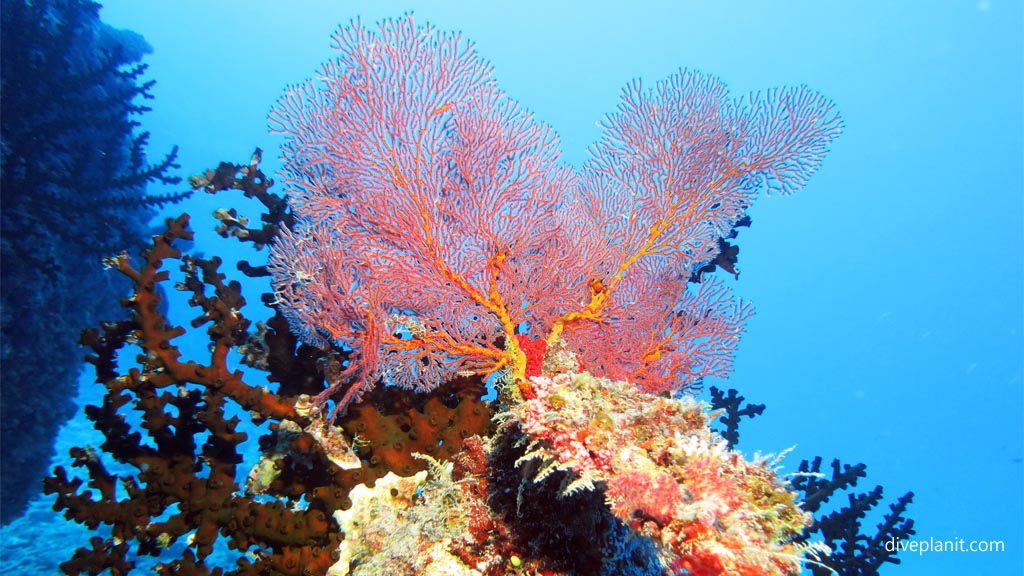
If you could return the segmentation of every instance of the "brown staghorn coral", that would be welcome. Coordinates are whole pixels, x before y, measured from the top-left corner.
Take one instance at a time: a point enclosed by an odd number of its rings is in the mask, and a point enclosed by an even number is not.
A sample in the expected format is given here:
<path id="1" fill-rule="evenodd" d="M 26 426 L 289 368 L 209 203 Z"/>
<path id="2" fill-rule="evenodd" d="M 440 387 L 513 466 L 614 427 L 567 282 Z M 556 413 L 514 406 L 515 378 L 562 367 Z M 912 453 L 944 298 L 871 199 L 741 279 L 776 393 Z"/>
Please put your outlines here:
<path id="1" fill-rule="evenodd" d="M 97 536 L 60 567 L 67 573 L 126 573 L 136 565 L 136 555 L 170 556 L 185 543 L 179 558 L 155 566 L 162 573 L 187 574 L 323 574 L 336 559 L 343 536 L 329 515 L 350 506 L 349 493 L 358 483 L 371 484 L 390 470 L 409 476 L 426 465 L 409 457 L 413 451 L 434 452 L 441 459 L 458 451 L 463 439 L 488 431 L 491 411 L 481 400 L 483 384 L 463 379 L 425 397 L 385 388 L 347 417 L 343 425 L 357 431 L 350 436 L 309 410 L 309 395 L 322 390 L 333 363 L 345 362 L 344 350 L 322 350 L 297 343 L 278 314 L 253 328 L 241 311 L 246 304 L 239 283 L 227 281 L 219 269 L 221 260 L 184 257 L 173 242 L 191 239 L 187 215 L 167 222 L 167 232 L 155 238 L 136 269 L 123 254 L 106 261 L 132 281 L 135 294 L 121 303 L 131 310 L 132 318 L 83 332 L 82 343 L 94 351 L 87 359 L 108 391 L 101 406 L 88 406 L 85 412 L 107 439 L 98 449 L 79 448 L 72 451 L 72 468 L 86 468 L 88 482 L 59 466 L 45 482 L 45 492 L 57 495 L 54 509 L 91 528 L 110 525 L 110 538 Z M 187 331 L 171 324 L 162 310 L 162 286 L 171 280 L 164 264 L 179 259 L 183 278 L 175 287 L 190 294 L 189 304 L 202 312 L 190 323 L 193 329 L 207 326 L 210 354 L 206 362 L 185 361 L 173 341 Z M 262 201 L 273 214 L 275 197 L 265 191 L 272 184 L 258 168 L 258 150 L 249 166 L 220 170 L 219 189 L 238 189 Z M 247 437 L 239 418 L 225 415 L 232 403 L 247 411 L 255 424 L 269 420 L 269 432 L 259 440 L 263 455 L 244 484 L 239 482 L 240 445 Z M 228 367 L 233 350 L 243 355 L 242 363 L 269 372 L 266 379 L 277 384 L 277 394 L 243 381 L 244 374 Z M 238 552 L 237 568 L 230 570 L 207 564 L 219 539 Z M 117 353 L 129 346 L 138 346 L 137 367 L 119 371 Z M 109 472 L 100 452 L 135 468 L 136 472 L 118 475 Z M 253 183 L 259 183 L 259 193 L 250 193 Z M 360 453 L 352 452 L 353 439 Z"/>
<path id="2" fill-rule="evenodd" d="M 85 467 L 89 473 L 89 490 L 82 490 L 83 479 L 70 477 L 62 466 L 45 483 L 45 492 L 58 495 L 54 509 L 65 511 L 65 516 L 93 528 L 101 524 L 112 526 L 110 539 L 93 538 L 93 550 L 81 549 L 60 567 L 67 573 L 95 572 L 105 567 L 120 575 L 135 565 L 129 556 L 130 543 L 136 541 L 139 555 L 157 555 L 180 539 L 188 542 L 181 559 L 157 566 L 165 573 L 220 574 L 222 570 L 204 565 L 216 542 L 223 534 L 229 547 L 244 551 L 256 546 L 255 561 L 240 558 L 236 574 L 260 574 L 269 568 L 280 574 L 302 574 L 305 567 L 326 566 L 341 535 L 330 529 L 328 514 L 312 505 L 306 510 L 290 509 L 280 502 L 265 504 L 239 492 L 235 468 L 242 461 L 237 449 L 247 436 L 238 430 L 239 418 L 224 415 L 229 401 L 266 418 L 308 421 L 296 413 L 293 401 L 243 383 L 241 372 L 231 372 L 227 362 L 228 352 L 244 339 L 249 323 L 234 306 L 244 305 L 237 283 L 224 284 L 217 262 L 187 259 L 171 245 L 178 239 L 190 239 L 187 216 L 168 221 L 168 228 L 144 254 L 145 264 L 135 270 L 124 254 L 109 262 L 134 281 L 135 295 L 122 303 L 134 313 L 131 320 L 105 325 L 103 332 L 88 331 L 82 339 L 96 354 L 89 359 L 97 368 L 98 379 L 108 388 L 102 406 L 88 406 L 85 412 L 107 439 L 100 448 L 139 472 L 115 477 L 91 449 L 72 450 L 73 467 Z M 183 362 L 171 341 L 186 331 L 172 326 L 158 310 L 161 298 L 158 286 L 170 276 L 160 269 L 168 259 L 180 259 L 187 278 L 178 288 L 194 292 L 190 302 L 204 311 L 192 326 L 209 324 L 210 354 L 209 363 Z M 141 347 L 137 366 L 118 376 L 114 354 L 129 342 Z M 146 437 L 132 426 L 122 410 L 129 406 L 140 414 Z M 204 286 L 213 286 L 215 295 L 205 295 Z"/>

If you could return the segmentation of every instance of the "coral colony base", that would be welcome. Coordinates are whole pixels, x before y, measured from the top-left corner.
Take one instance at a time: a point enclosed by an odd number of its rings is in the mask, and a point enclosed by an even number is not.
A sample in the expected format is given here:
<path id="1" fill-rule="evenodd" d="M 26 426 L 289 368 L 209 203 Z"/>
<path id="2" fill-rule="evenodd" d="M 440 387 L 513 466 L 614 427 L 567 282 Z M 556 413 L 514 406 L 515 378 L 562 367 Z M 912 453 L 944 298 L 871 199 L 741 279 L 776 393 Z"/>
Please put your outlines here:
<path id="1" fill-rule="evenodd" d="M 713 388 L 716 411 L 691 395 L 705 377 L 725 375 L 749 309 L 710 276 L 716 266 L 735 270 L 734 226 L 750 224 L 744 212 L 761 189 L 790 193 L 804 186 L 842 126 L 830 102 L 807 88 L 780 89 L 733 100 L 716 78 L 684 70 L 648 90 L 633 82 L 580 171 L 561 164 L 555 134 L 499 92 L 487 63 L 458 35 L 440 33 L 405 16 L 370 30 L 355 22 L 334 37 L 339 56 L 323 66 L 318 79 L 290 89 L 271 115 L 274 128 L 285 134 L 285 199 L 270 193 L 256 153 L 247 167 L 226 164 L 190 179 L 194 188 L 213 193 L 236 188 L 268 208 L 257 230 L 234 210 L 218 210 L 220 234 L 271 249 L 268 266 L 239 265 L 250 276 L 270 276 L 275 293 L 264 298 L 274 317 L 253 326 L 243 313 L 242 287 L 219 272 L 220 260 L 184 256 L 173 244 L 190 237 L 187 215 L 171 221 L 136 266 L 123 254 L 108 261 L 134 282 L 129 318 L 83 334 L 107 396 L 86 412 L 107 440 L 99 449 L 75 449 L 73 466 L 88 469 L 88 486 L 59 467 L 45 485 L 67 516 L 92 527 L 109 526 L 61 567 L 67 573 L 128 573 L 139 555 L 160 556 L 156 571 L 166 574 L 744 574 L 797 574 L 807 565 L 865 575 L 895 557 L 853 547 L 828 559 L 828 547 L 809 536 L 823 526 L 800 501 L 810 500 L 815 510 L 836 491 L 855 485 L 864 468 L 835 465 L 832 479 L 823 478 L 817 460 L 798 490 L 777 470 L 779 458 L 745 458 L 734 449 L 738 419 L 761 411 Z M 159 311 L 172 261 L 183 273 L 176 285 L 201 312 L 191 327 L 207 327 L 211 354 L 205 362 L 185 361 L 171 341 L 185 333 Z M 224 412 L 230 403 L 242 408 L 263 431 L 260 460 L 242 469 L 240 419 Z M 910 495 L 893 507 L 877 537 L 912 533 L 912 522 L 901 517 Z M 852 515 L 831 518 L 856 543 L 863 512 L 880 501 L 880 487 Z M 235 351 L 249 369 L 266 374 L 267 387 L 229 366 Z M 135 367 L 120 371 L 115 355 L 127 346 L 140 349 Z M 238 558 L 233 567 L 214 566 L 214 549 L 225 544 Z M 103 462 L 109 457 L 138 471 L 117 478 Z M 727 426 L 724 437 L 709 426 L 720 415 Z M 841 544 L 833 529 L 823 539 Z"/>

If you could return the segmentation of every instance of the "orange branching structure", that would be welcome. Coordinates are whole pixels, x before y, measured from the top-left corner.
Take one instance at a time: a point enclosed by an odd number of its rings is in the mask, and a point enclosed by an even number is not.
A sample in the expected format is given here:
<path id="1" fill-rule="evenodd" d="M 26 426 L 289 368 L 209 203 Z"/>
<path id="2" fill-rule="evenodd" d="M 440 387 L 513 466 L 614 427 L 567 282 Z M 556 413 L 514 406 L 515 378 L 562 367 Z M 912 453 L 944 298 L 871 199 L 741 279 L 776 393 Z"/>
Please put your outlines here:
<path id="1" fill-rule="evenodd" d="M 107 526 L 59 567 L 67 574 L 134 573 L 141 556 L 161 556 L 153 569 L 160 574 L 323 575 L 338 559 L 338 545 L 344 538 L 331 514 L 351 506 L 350 491 L 359 484 L 371 484 L 391 471 L 410 476 L 427 465 L 411 456 L 413 452 L 447 460 L 460 451 L 465 439 L 490 432 L 491 409 L 482 401 L 484 383 L 462 378 L 424 394 L 381 387 L 342 419 L 347 436 L 307 413 L 308 395 L 322 390 L 327 360 L 299 348 L 279 315 L 253 333 L 239 282 L 226 280 L 219 258 L 205 259 L 183 255 L 174 243 L 192 238 L 187 215 L 167 220 L 167 228 L 134 265 L 126 253 L 108 259 L 106 263 L 132 280 L 133 294 L 121 302 L 131 317 L 83 333 L 81 342 L 93 351 L 87 358 L 106 391 L 100 404 L 85 406 L 85 413 L 105 440 L 98 448 L 72 448 L 70 468 L 58 466 L 44 482 L 44 492 L 55 496 L 54 509 L 91 529 Z M 193 331 L 205 328 L 210 351 L 207 361 L 185 360 L 175 341 L 189 332 L 160 311 L 166 289 L 172 286 L 189 294 L 189 305 L 202 311 L 191 323 Z M 266 182 L 260 195 L 269 208 L 278 204 L 264 190 L 268 184 L 254 159 L 241 179 L 233 175 L 243 167 L 221 163 L 219 188 L 252 191 L 245 183 Z M 270 424 L 258 441 L 263 452 L 258 462 L 245 462 L 243 444 L 254 429 L 238 416 Z M 231 369 L 237 355 L 258 374 L 245 382 L 243 371 Z M 359 455 L 344 468 L 338 465 L 339 455 L 349 455 L 357 434 Z M 237 551 L 227 572 L 217 546 Z M 251 383 L 264 371 L 276 390 Z M 135 364 L 117 358 L 136 349 Z M 249 477 L 238 474 L 244 462 Z M 114 460 L 123 466 L 108 468 Z"/>
<path id="2" fill-rule="evenodd" d="M 95 352 L 88 359 L 107 389 L 101 406 L 86 406 L 86 413 L 106 439 L 99 449 L 135 469 L 135 473 L 116 475 L 108 471 L 101 455 L 91 448 L 72 448 L 73 467 L 89 470 L 88 484 L 59 465 L 44 483 L 44 493 L 56 495 L 55 510 L 65 510 L 65 517 L 93 528 L 101 524 L 110 526 L 109 538 L 91 537 L 91 548 L 80 548 L 60 568 L 68 574 L 129 573 L 134 567 L 133 555 L 155 555 L 180 540 L 188 543 L 181 556 L 165 573 L 211 574 L 204 562 L 222 535 L 238 551 L 258 547 L 268 551 L 261 561 L 240 560 L 236 574 L 301 574 L 306 569 L 323 572 L 332 562 L 331 553 L 342 537 L 331 530 L 327 509 L 291 510 L 279 502 L 266 505 L 240 492 L 236 480 L 237 466 L 242 460 L 236 449 L 247 437 L 237 417 L 226 417 L 225 408 L 231 401 L 265 419 L 309 422 L 294 409 L 294 401 L 242 381 L 243 372 L 229 370 L 228 353 L 248 338 L 249 321 L 239 312 L 245 303 L 237 283 L 225 283 L 219 259 L 203 260 L 184 257 L 172 244 L 179 239 L 191 239 L 187 214 L 175 220 L 167 219 L 167 232 L 154 237 L 152 247 L 144 252 L 142 266 L 134 268 L 125 253 L 107 261 L 132 280 L 136 291 L 122 303 L 132 311 L 132 318 L 83 333 L 82 341 Z M 186 332 L 184 328 L 172 326 L 160 311 L 161 285 L 170 278 L 163 264 L 180 259 L 187 278 L 178 288 L 192 293 L 191 304 L 204 312 L 191 323 L 194 328 L 209 324 L 210 362 L 183 361 L 173 340 Z M 131 341 L 142 349 L 137 358 L 138 366 L 119 374 L 115 355 Z M 139 413 L 142 425 L 136 430 L 122 411 L 127 405 Z"/>
<path id="3" fill-rule="evenodd" d="M 491 374 L 502 369 L 521 382 L 528 364 L 522 338 L 554 344 L 562 340 L 594 374 L 633 380 L 651 391 L 686 388 L 706 376 L 726 373 L 749 306 L 733 300 L 724 287 L 706 279 L 695 292 L 686 288 L 691 275 L 718 255 L 718 240 L 729 233 L 760 190 L 790 193 L 804 186 L 842 127 L 830 101 L 807 88 L 779 89 L 734 100 L 716 78 L 684 69 L 650 90 L 635 82 L 626 88 L 618 111 L 604 120 L 604 134 L 591 150 L 592 157 L 578 172 L 560 162 L 557 136 L 497 89 L 489 66 L 461 36 L 415 26 L 411 16 L 385 22 L 374 32 L 357 22 L 334 35 L 338 56 L 324 65 L 318 79 L 290 89 L 271 114 L 272 128 L 286 135 L 284 180 L 299 224 L 273 247 L 269 266 L 278 298 L 295 331 L 309 343 L 341 345 L 353 351 L 345 375 L 350 386 L 337 406 L 342 409 L 377 380 L 426 391 L 458 374 Z"/>
<path id="4" fill-rule="evenodd" d="M 138 269 L 132 266 L 128 255 L 123 253 L 105 262 L 125 275 L 139 288 L 125 305 L 133 309 L 137 326 L 133 338 L 142 344 L 146 355 L 139 357 L 145 373 L 135 371 L 111 386 L 133 389 L 142 385 L 156 389 L 168 388 L 186 382 L 216 390 L 233 399 L 244 409 L 257 412 L 266 418 L 303 420 L 295 411 L 294 403 L 258 387 L 249 386 L 242 381 L 243 372 L 229 369 L 228 354 L 245 336 L 250 322 L 239 313 L 245 303 L 237 283 L 225 284 L 223 275 L 217 271 L 221 260 L 215 256 L 211 261 L 184 259 L 183 269 L 191 274 L 180 289 L 197 291 L 190 303 L 203 308 L 203 314 L 192 321 L 193 328 L 210 322 L 211 356 L 208 365 L 180 361 L 181 353 L 170 341 L 186 333 L 184 328 L 168 326 L 164 316 L 156 312 L 162 297 L 157 290 L 158 283 L 168 280 L 169 272 L 161 269 L 164 260 L 182 258 L 181 251 L 171 245 L 179 237 L 190 241 L 193 233 L 187 229 L 189 217 L 183 214 L 177 220 L 167 220 L 168 231 L 154 238 L 153 247 L 144 253 L 145 265 Z M 216 295 L 211 297 L 202 296 L 203 283 L 199 281 L 201 271 L 203 282 L 214 286 Z"/>

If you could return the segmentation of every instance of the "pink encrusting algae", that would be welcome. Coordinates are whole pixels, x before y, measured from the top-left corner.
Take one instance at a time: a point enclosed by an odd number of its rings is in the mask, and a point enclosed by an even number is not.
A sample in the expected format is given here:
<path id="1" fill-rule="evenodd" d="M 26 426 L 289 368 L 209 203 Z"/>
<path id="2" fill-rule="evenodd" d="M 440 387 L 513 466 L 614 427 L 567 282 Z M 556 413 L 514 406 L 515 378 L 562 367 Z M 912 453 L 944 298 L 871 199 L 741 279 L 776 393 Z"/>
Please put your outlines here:
<path id="1" fill-rule="evenodd" d="M 532 378 L 534 396 L 512 410 L 509 420 L 517 423 L 530 443 L 520 465 L 534 461 L 532 468 L 541 479 L 556 470 L 570 471 L 571 481 L 563 486 L 564 493 L 604 486 L 610 508 L 617 517 L 662 545 L 667 565 L 683 566 L 690 574 L 796 574 L 801 570 L 800 557 L 788 543 L 802 532 L 812 517 L 801 511 L 787 482 L 777 475 L 768 459 L 759 458 L 749 461 L 727 447 L 726 442 L 709 428 L 706 407 L 690 398 L 672 399 L 645 393 L 633 385 L 576 373 Z"/>

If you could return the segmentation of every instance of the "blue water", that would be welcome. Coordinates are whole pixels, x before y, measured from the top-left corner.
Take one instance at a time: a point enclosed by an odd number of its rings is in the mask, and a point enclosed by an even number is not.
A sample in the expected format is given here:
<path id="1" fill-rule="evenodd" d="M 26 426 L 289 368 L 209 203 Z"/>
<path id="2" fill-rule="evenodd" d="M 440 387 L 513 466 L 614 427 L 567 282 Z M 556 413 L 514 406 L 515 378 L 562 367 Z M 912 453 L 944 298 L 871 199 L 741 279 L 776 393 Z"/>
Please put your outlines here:
<path id="1" fill-rule="evenodd" d="M 883 568 L 884 575 L 1017 574 L 1024 572 L 1022 510 L 1024 295 L 1024 155 L 1022 9 L 1019 0 L 872 2 L 633 2 L 630 8 L 619 2 L 291 2 L 110 0 L 101 13 L 107 24 L 140 32 L 154 47 L 148 74 L 157 81 L 153 111 L 143 118 L 154 155 L 178 144 L 184 174 L 225 161 L 245 162 L 255 146 L 263 147 L 266 172 L 276 170 L 279 139 L 266 133 L 265 115 L 286 84 L 303 81 L 330 55 L 329 34 L 356 16 L 369 23 L 410 10 L 439 28 L 461 30 L 492 63 L 501 88 L 559 131 L 566 160 L 578 165 L 599 133 L 597 121 L 616 106 L 622 85 L 637 76 L 652 84 L 683 66 L 716 74 L 737 94 L 782 85 L 806 84 L 835 100 L 847 127 L 809 187 L 792 197 L 763 199 L 752 209 L 753 227 L 739 234 L 741 277 L 734 289 L 758 308 L 739 349 L 730 386 L 768 407 L 764 416 L 744 424 L 740 449 L 773 452 L 797 445 L 787 464 L 820 455 L 869 465 L 863 491 L 882 483 L 890 500 L 911 489 L 916 494 L 911 510 L 919 539 L 1003 540 L 1005 552 L 904 554 L 901 565 Z M 59 535 L 74 531 L 41 503 L 4 532 L 5 556 L 33 557 L 50 570 L 80 542 Z M 191 211 L 199 249 L 222 253 L 235 248 L 215 238 L 210 213 L 229 199 L 198 196 L 168 212 Z M 76 420 L 63 438 L 74 443 L 89 427 Z"/>

